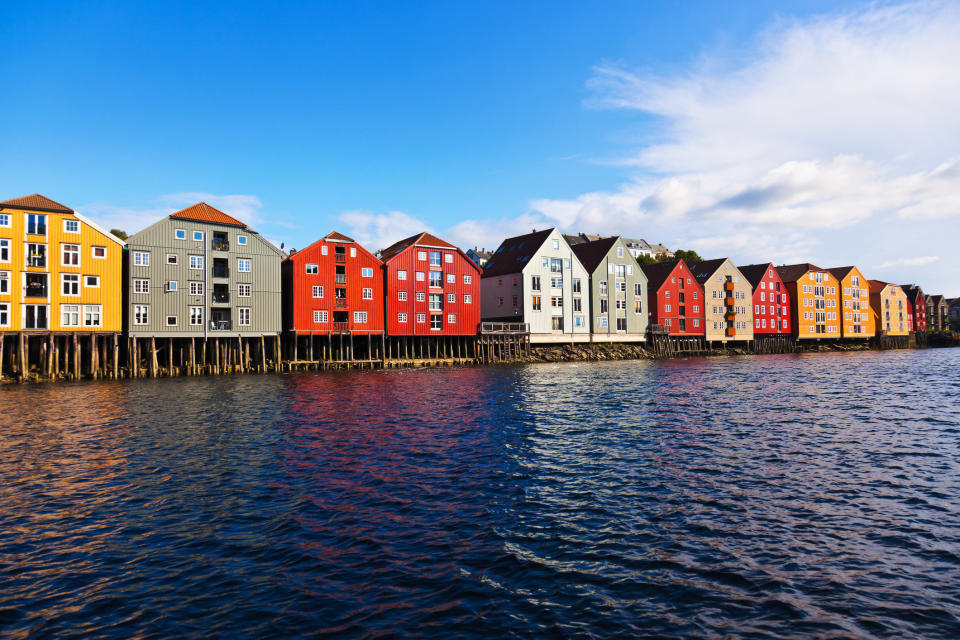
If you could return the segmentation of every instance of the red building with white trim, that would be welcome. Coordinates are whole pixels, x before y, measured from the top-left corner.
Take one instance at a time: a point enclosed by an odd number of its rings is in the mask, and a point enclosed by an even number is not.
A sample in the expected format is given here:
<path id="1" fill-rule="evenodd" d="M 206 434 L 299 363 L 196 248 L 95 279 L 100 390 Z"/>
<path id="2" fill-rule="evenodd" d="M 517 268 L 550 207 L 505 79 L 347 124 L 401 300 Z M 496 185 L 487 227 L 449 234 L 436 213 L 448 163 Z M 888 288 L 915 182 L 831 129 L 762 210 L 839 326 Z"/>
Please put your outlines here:
<path id="1" fill-rule="evenodd" d="M 918 285 L 903 285 L 902 288 L 907 297 L 908 305 L 909 330 L 917 332 L 927 332 L 926 296 Z"/>
<path id="2" fill-rule="evenodd" d="M 480 321 L 481 270 L 464 252 L 450 243 L 424 232 L 400 241 L 379 253 L 383 264 L 386 325 L 389 336 L 453 336 L 476 335 Z"/>
<path id="3" fill-rule="evenodd" d="M 658 263 L 640 266 L 648 279 L 648 306 L 650 331 L 661 330 L 672 336 L 705 336 L 705 319 L 703 289 L 683 260 Z"/>
<path id="4" fill-rule="evenodd" d="M 300 251 L 294 252 L 282 262 L 282 277 L 284 308 L 284 329 L 299 335 L 325 335 L 336 333 L 359 335 L 380 335 L 384 332 L 383 281 L 382 263 L 370 252 L 354 240 L 340 233 L 333 232 Z"/>
<path id="5" fill-rule="evenodd" d="M 754 335 L 764 335 L 789 334 L 791 330 L 790 324 L 791 310 L 790 296 L 775 266 L 771 263 L 761 263 L 738 268 L 753 288 L 754 324 Z"/>

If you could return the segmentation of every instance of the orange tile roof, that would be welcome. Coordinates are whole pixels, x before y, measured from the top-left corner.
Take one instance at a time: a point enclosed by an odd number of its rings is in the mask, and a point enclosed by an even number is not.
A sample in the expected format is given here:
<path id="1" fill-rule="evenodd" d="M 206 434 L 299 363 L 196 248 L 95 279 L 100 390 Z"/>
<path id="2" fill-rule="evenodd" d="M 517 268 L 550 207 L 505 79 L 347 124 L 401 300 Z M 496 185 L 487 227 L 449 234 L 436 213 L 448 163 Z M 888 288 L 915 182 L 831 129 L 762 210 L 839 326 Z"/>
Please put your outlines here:
<path id="1" fill-rule="evenodd" d="M 200 202 L 189 207 L 171 214 L 170 217 L 174 218 L 228 225 L 246 228 L 246 224 L 227 214 L 204 202 Z"/>
<path id="2" fill-rule="evenodd" d="M 31 210 L 58 212 L 67 213 L 73 213 L 73 210 L 40 194 L 34 194 L 27 196 L 0 202 L 0 208 L 8 206 L 13 207 Z"/>

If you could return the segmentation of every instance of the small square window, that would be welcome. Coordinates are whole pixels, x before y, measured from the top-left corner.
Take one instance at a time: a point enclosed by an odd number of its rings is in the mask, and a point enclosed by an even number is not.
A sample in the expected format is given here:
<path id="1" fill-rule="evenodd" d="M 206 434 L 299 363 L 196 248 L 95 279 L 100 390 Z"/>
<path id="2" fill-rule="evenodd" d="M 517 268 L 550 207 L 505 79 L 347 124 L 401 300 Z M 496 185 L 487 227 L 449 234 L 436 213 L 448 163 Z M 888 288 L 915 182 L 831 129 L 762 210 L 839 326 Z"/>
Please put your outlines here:
<path id="1" fill-rule="evenodd" d="M 193 234 L 193 240 L 196 241 L 203 241 L 204 235 L 202 231 L 194 231 Z"/>
<path id="2" fill-rule="evenodd" d="M 166 316 L 166 325 L 169 326 L 176 326 L 177 324 L 177 316 Z"/>
<path id="3" fill-rule="evenodd" d="M 242 235 L 238 235 L 237 238 L 237 244 L 240 245 L 246 245 L 247 243 L 247 236 Z"/>
<path id="4" fill-rule="evenodd" d="M 92 246 L 92 254 L 93 258 L 100 259 L 105 259 L 107 256 L 107 251 L 106 247 L 102 246 Z"/>
<path id="5" fill-rule="evenodd" d="M 167 264 L 171 265 L 175 265 L 178 264 L 178 258 L 177 254 L 167 254 Z"/>
<path id="6" fill-rule="evenodd" d="M 80 233 L 79 221 L 70 219 L 64 219 L 64 231 L 67 233 Z"/>
<path id="7" fill-rule="evenodd" d="M 89 275 L 84 277 L 84 286 L 91 288 L 98 288 L 100 285 L 100 276 Z"/>
<path id="8" fill-rule="evenodd" d="M 186 231 L 183 229 L 175 229 L 175 239 L 180 240 L 185 240 L 186 238 Z"/>

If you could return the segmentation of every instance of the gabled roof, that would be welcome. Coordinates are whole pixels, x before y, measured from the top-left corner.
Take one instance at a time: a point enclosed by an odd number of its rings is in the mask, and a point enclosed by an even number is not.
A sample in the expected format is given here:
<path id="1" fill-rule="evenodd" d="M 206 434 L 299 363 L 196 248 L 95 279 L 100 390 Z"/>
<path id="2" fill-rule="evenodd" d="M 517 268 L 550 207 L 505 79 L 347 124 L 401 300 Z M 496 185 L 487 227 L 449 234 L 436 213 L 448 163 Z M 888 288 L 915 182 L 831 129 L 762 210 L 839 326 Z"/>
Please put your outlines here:
<path id="1" fill-rule="evenodd" d="M 727 258 L 719 258 L 701 261 L 688 266 L 695 277 L 702 285 L 727 261 Z"/>
<path id="2" fill-rule="evenodd" d="M 427 232 L 420 233 L 401 240 L 380 252 L 380 258 L 384 263 L 407 248 L 414 245 L 421 245 L 457 249 L 455 246 Z"/>
<path id="3" fill-rule="evenodd" d="M 168 217 L 173 218 L 218 224 L 221 224 L 246 228 L 246 224 L 227 214 L 204 202 L 200 202 L 196 204 L 179 211 L 173 213 Z"/>
<path id="4" fill-rule="evenodd" d="M 870 279 L 868 282 L 869 286 L 869 290 L 871 294 L 876 294 L 881 292 L 885 288 L 891 284 L 884 281 Z"/>
<path id="5" fill-rule="evenodd" d="M 331 241 L 347 244 L 355 244 L 359 250 L 375 260 L 380 261 L 375 255 L 353 239 L 338 232 L 334 231 L 293 254 L 284 254 L 287 259 L 299 261 L 311 259 L 311 250 L 322 243 Z"/>
<path id="6" fill-rule="evenodd" d="M 641 269 L 648 279 L 648 291 L 657 291 L 674 270 L 678 264 L 683 262 L 681 259 L 671 261 L 654 263 L 652 264 L 640 265 Z"/>
<path id="7" fill-rule="evenodd" d="M 904 291 L 908 299 L 911 303 L 915 303 L 918 297 L 919 296 L 923 295 L 920 287 L 916 285 L 901 285 L 901 287 Z"/>
<path id="8" fill-rule="evenodd" d="M 830 268 L 826 270 L 836 277 L 838 281 L 842 281 L 852 270 L 856 269 L 856 267 L 852 265 L 849 266 Z"/>
<path id="9" fill-rule="evenodd" d="M 494 253 L 483 272 L 482 278 L 511 274 L 520 272 L 526 265 L 531 257 L 537 252 L 553 231 L 553 228 L 505 239 Z"/>
<path id="10" fill-rule="evenodd" d="M 772 263 L 768 262 L 769 263 L 761 263 L 737 267 L 741 273 L 751 284 L 753 288 L 757 287 L 762 279 L 766 276 L 768 270 L 774 268 Z"/>
<path id="11" fill-rule="evenodd" d="M 32 194 L 32 195 L 16 198 L 0 202 L 0 208 L 8 207 L 12 207 L 29 210 L 49 212 L 68 213 L 73 213 L 73 210 L 40 194 Z"/>
<path id="12" fill-rule="evenodd" d="M 572 247 L 579 244 L 586 242 L 585 238 L 582 238 L 580 234 L 574 235 L 566 234 L 562 234 L 563 237 L 568 244 Z"/>
<path id="13" fill-rule="evenodd" d="M 355 240 L 338 232 L 333 231 L 322 239 L 329 241 L 351 243 L 355 243 Z"/>
<path id="14" fill-rule="evenodd" d="M 803 275 L 810 271 L 818 271 L 823 272 L 824 270 L 817 266 L 810 263 L 802 263 L 791 265 L 782 265 L 776 268 L 780 277 L 783 282 L 795 282 L 800 279 Z"/>
<path id="15" fill-rule="evenodd" d="M 931 300 L 935 305 L 939 305 L 946 302 L 945 296 L 938 294 L 934 295 L 928 295 L 927 298 Z"/>
<path id="16" fill-rule="evenodd" d="M 598 239 L 587 242 L 582 242 L 571 247 L 574 253 L 586 269 L 589 274 L 593 273 L 605 258 L 620 238 L 617 236 Z"/>

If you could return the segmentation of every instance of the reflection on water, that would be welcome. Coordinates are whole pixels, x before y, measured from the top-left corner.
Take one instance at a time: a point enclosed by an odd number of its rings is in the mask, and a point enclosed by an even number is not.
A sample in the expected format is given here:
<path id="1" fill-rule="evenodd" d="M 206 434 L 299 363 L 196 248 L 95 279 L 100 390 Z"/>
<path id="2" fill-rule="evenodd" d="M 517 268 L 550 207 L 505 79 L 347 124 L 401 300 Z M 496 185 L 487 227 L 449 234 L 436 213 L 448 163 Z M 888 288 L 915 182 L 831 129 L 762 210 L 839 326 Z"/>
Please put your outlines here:
<path id="1" fill-rule="evenodd" d="M 231 377 L 0 388 L 0 631 L 11 637 L 44 637 L 76 633 L 97 637 L 287 637 L 293 634 L 351 636 L 403 634 L 434 637 L 659 636 L 957 637 L 960 633 L 960 398 L 960 350 L 893 352 L 436 370 Z"/>

